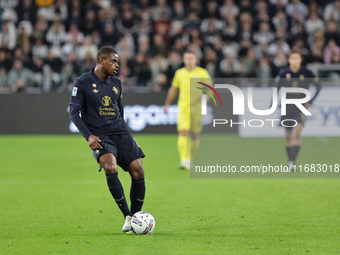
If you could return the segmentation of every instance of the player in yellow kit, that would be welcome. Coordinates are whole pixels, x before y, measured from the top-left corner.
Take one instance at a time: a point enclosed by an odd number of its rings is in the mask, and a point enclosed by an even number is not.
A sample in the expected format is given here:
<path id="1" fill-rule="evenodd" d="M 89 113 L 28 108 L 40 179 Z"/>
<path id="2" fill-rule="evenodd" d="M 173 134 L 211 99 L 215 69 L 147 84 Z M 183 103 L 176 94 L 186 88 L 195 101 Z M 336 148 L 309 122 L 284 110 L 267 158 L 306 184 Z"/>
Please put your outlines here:
<path id="1" fill-rule="evenodd" d="M 199 135 L 202 130 L 201 117 L 201 100 L 202 90 L 198 89 L 194 85 L 190 90 L 190 78 L 206 78 L 211 79 L 206 69 L 197 66 L 197 57 L 195 53 L 187 50 L 183 57 L 184 67 L 177 70 L 174 77 L 171 88 L 169 89 L 164 108 L 164 112 L 167 113 L 168 107 L 175 98 L 179 89 L 179 97 L 178 101 L 179 113 L 177 125 L 178 135 L 178 147 L 180 158 L 180 169 L 190 169 L 190 153 L 193 157 L 199 146 Z M 191 147 L 190 147 L 189 138 L 191 132 Z M 191 119 L 191 125 L 189 124 Z M 191 151 L 188 150 L 191 148 Z"/>

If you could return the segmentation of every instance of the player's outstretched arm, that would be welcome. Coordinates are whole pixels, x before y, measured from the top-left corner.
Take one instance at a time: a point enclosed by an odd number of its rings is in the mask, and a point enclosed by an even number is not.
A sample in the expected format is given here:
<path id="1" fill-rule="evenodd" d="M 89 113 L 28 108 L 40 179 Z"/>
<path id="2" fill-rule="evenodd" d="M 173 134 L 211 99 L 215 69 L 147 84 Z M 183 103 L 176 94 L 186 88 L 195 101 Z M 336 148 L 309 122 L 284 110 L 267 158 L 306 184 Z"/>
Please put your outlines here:
<path id="1" fill-rule="evenodd" d="M 164 107 L 164 111 L 167 115 L 168 111 L 168 108 L 172 102 L 176 97 L 178 93 L 178 88 L 176 88 L 172 86 L 171 86 L 168 92 Z"/>

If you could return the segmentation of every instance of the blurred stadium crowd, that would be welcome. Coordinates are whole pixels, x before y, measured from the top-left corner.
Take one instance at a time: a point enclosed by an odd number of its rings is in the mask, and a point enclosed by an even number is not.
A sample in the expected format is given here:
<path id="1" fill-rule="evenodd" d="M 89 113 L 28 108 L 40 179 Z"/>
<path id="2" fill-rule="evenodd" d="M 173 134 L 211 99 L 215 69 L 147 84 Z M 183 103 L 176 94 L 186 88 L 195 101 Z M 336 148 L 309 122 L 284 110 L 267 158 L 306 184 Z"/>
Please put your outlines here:
<path id="1" fill-rule="evenodd" d="M 0 29 L 0 92 L 5 93 L 24 91 L 29 93 L 69 91 L 76 77 L 94 67 L 97 49 L 105 45 L 113 45 L 118 52 L 120 65 L 119 74 L 126 90 L 136 90 L 160 92 L 168 89 L 175 71 L 182 65 L 182 54 L 187 49 L 195 51 L 200 60 L 200 65 L 206 68 L 212 77 L 255 77 L 266 78 L 275 77 L 279 69 L 287 65 L 287 54 L 292 50 L 299 50 L 304 54 L 304 63 L 340 63 L 340 35 L 339 31 L 340 13 L 340 0 L 319 0 L 315 1 L 291 0 L 211 0 L 207 1 L 187 0 L 123 0 L 119 1 L 109 0 L 0 0 Z"/>

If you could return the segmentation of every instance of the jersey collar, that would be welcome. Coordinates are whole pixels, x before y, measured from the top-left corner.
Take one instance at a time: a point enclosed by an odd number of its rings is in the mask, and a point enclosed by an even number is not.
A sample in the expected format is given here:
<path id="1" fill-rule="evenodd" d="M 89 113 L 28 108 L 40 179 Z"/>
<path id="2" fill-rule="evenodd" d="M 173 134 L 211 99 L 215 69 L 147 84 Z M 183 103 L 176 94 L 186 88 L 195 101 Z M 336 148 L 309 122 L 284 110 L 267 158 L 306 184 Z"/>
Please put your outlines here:
<path id="1" fill-rule="evenodd" d="M 91 69 L 89 72 L 91 76 L 95 81 L 95 82 L 99 84 L 104 83 L 105 83 L 109 84 L 110 82 L 110 76 L 105 80 L 104 81 L 100 80 L 96 75 L 95 76 L 94 69 Z"/>

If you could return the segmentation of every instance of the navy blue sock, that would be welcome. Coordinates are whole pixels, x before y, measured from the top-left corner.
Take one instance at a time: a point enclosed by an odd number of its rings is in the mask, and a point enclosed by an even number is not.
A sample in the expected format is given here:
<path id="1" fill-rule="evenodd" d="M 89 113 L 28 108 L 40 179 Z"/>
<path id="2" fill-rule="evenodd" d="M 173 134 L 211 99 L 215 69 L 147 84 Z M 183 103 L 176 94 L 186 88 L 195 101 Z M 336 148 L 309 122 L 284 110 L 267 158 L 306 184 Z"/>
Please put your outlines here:
<path id="1" fill-rule="evenodd" d="M 293 156 L 294 151 L 293 150 L 293 146 L 289 147 L 286 147 L 286 151 L 289 159 L 289 161 L 294 161 Z"/>
<path id="2" fill-rule="evenodd" d="M 115 174 L 106 174 L 107 181 L 109 189 L 111 193 L 119 208 L 122 212 L 124 214 L 124 218 L 127 215 L 131 215 L 131 213 L 128 207 L 128 205 L 125 197 L 123 188 L 119 179 L 118 178 L 118 173 L 113 173 Z"/>
<path id="3" fill-rule="evenodd" d="M 292 146 L 293 156 L 292 154 L 293 161 L 296 161 L 296 159 L 300 149 L 300 146 Z"/>
<path id="4" fill-rule="evenodd" d="M 131 209 L 131 213 L 133 214 L 139 211 L 141 211 L 143 204 L 145 196 L 145 190 L 146 190 L 145 186 L 145 182 L 144 178 L 140 179 L 132 179 L 131 189 L 130 191 Z"/>

